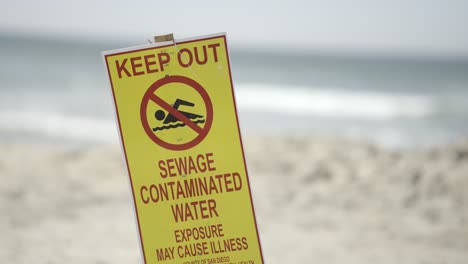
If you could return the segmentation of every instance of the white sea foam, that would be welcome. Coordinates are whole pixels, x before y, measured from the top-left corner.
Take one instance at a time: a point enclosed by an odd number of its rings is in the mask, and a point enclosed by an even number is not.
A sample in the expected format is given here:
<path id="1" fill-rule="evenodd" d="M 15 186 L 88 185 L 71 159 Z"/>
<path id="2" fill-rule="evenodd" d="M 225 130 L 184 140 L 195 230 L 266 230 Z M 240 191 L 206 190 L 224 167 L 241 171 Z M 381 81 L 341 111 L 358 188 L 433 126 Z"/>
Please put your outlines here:
<path id="1" fill-rule="evenodd" d="M 355 118 L 370 121 L 383 121 L 394 118 L 421 118 L 431 115 L 435 110 L 435 104 L 433 99 L 424 96 L 401 94 L 396 95 L 391 94 L 351 91 L 330 90 L 305 87 L 258 84 L 241 84 L 235 86 L 236 97 L 239 110 L 270 114 L 281 114 L 311 117 L 318 116 L 328 118 Z M 0 110 L 0 132 L 21 136 L 28 135 L 39 138 L 44 137 L 70 140 L 112 143 L 118 142 L 118 135 L 115 121 L 110 117 L 101 119 L 77 114 L 69 114 L 58 111 L 39 109 L 33 110 L 22 109 Z M 290 128 L 294 129 L 294 124 L 289 124 Z"/>
<path id="2" fill-rule="evenodd" d="M 435 110 L 435 106 L 432 98 L 420 95 L 400 94 L 379 93 L 363 91 L 347 91 L 331 89 L 323 89 L 286 85 L 282 86 L 278 85 L 257 84 L 253 83 L 247 84 L 242 83 L 235 85 L 237 103 L 240 110 L 245 110 L 300 115 L 312 115 L 330 117 L 373 119 L 410 118 L 421 118 L 431 115 Z"/>
<path id="3" fill-rule="evenodd" d="M 0 131 L 33 135 L 35 137 L 41 137 L 60 138 L 69 140 L 73 140 L 99 142 L 117 142 L 117 129 L 115 123 L 111 120 L 105 120 L 93 119 L 88 117 L 68 115 L 50 112 L 30 111 L 0 111 Z"/>

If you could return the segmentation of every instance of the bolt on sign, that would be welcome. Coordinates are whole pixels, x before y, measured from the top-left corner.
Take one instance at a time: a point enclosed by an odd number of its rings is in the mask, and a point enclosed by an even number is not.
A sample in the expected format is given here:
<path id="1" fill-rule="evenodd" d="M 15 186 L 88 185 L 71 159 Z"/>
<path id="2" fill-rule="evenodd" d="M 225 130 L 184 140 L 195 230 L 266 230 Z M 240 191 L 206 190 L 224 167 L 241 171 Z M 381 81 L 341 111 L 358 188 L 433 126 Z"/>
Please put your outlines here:
<path id="1" fill-rule="evenodd" d="M 168 41 L 103 53 L 111 85 L 122 145 L 133 195 L 144 263 L 177 263 L 181 264 L 224 263 L 263 263 L 262 256 L 237 116 L 225 33 L 176 41 Z"/>

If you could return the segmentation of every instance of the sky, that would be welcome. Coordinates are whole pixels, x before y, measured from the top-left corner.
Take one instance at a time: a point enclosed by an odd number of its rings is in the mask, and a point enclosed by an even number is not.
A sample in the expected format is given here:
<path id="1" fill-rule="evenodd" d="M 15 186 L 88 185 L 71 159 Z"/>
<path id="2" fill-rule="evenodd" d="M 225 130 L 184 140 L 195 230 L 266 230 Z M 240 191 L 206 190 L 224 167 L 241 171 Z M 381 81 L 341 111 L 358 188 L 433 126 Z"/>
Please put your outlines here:
<path id="1" fill-rule="evenodd" d="M 468 1 L 460 0 L 341 0 L 276 1 L 272 0 L 200 1 L 167 1 L 145 0 L 136 1 L 108 0 L 85 0 L 75 1 L 53 0 L 30 1 L 20 0 L 11 1 L 0 0 L 0 33 L 30 34 L 64 38 L 107 39 L 145 39 L 155 35 L 174 32 L 177 38 L 201 35 L 226 31 L 231 44 L 262 49 L 282 48 L 301 51 L 318 50 L 341 52 L 407 54 L 419 54 L 468 57 Z"/>

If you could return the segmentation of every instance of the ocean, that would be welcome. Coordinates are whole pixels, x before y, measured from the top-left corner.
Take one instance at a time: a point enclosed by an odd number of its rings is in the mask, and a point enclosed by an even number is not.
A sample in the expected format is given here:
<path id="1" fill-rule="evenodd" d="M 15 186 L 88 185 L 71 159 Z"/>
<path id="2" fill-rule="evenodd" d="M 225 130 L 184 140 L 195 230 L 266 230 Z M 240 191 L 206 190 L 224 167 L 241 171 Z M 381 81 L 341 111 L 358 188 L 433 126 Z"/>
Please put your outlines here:
<path id="1" fill-rule="evenodd" d="M 243 134 L 317 136 L 348 138 L 374 142 L 383 146 L 400 148 L 429 147 L 447 144 L 468 136 L 468 59 L 348 55 L 313 52 L 302 54 L 298 51 L 252 50 L 230 45 L 231 66 L 241 128 Z M 74 41 L 0 34 L 0 141 L 17 142 L 51 142 L 81 144 L 118 144 L 118 139 L 109 84 L 101 56 L 101 51 L 131 46 L 136 43 L 114 42 Z"/>

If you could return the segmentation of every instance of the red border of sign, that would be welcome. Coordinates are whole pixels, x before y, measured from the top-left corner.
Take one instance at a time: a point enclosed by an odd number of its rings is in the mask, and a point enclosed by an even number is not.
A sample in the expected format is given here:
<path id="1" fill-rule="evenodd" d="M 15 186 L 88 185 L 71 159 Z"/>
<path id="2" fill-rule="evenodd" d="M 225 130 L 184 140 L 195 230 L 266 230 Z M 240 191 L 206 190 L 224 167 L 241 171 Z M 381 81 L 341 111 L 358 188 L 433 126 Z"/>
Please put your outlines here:
<path id="1" fill-rule="evenodd" d="M 201 38 L 178 42 L 178 44 L 182 44 L 213 39 L 222 38 L 225 44 L 226 56 L 228 64 L 230 81 L 231 91 L 232 96 L 234 105 L 239 138 L 240 139 L 242 156 L 243 156 L 244 165 L 248 186 L 250 199 L 255 225 L 257 237 L 258 244 L 260 252 L 262 263 L 264 263 L 263 255 L 260 238 L 258 233 L 258 229 L 250 185 L 250 183 L 242 140 L 239 123 L 235 98 L 233 87 L 232 75 L 231 70 L 226 35 L 222 35 L 218 36 Z M 110 73 L 109 66 L 107 62 L 107 58 L 112 56 L 124 54 L 133 52 L 137 52 L 152 49 L 158 49 L 174 45 L 172 43 L 167 45 L 138 49 L 115 53 L 109 54 L 104 55 L 107 70 L 110 83 L 112 90 L 113 100 L 120 132 L 128 174 L 129 175 L 132 192 L 139 233 L 141 246 L 143 254 L 144 263 L 147 264 L 146 256 L 144 248 L 140 224 L 133 185 L 133 183 L 130 171 L 128 164 L 128 159 L 126 151 L 125 144 L 124 140 L 122 136 L 122 131 L 120 123 L 120 118 L 117 107 L 112 79 Z"/>
<path id="2" fill-rule="evenodd" d="M 143 127 L 146 133 L 152 141 L 164 148 L 172 150 L 183 150 L 191 148 L 199 144 L 206 136 L 211 127 L 213 119 L 213 107 L 208 94 L 202 86 L 197 82 L 187 77 L 174 75 L 161 78 L 151 85 L 145 93 L 140 106 L 140 116 Z M 195 89 L 200 95 L 205 103 L 206 113 L 206 120 L 203 128 L 199 127 L 190 120 L 166 103 L 160 106 L 164 108 L 175 116 L 198 134 L 193 140 L 183 144 L 174 144 L 166 142 L 156 136 L 149 125 L 147 117 L 147 107 L 150 100 L 157 104 L 160 103 L 164 103 L 164 101 L 156 95 L 154 93 L 161 87 L 170 83 L 183 83 Z M 173 111 L 169 110 L 173 108 Z"/>
<path id="3" fill-rule="evenodd" d="M 263 253 L 259 236 L 258 231 L 257 221 L 254 207 L 250 185 L 250 179 L 248 174 L 247 167 L 244 150 L 243 144 L 238 117 L 238 115 L 234 91 L 233 86 L 232 76 L 230 64 L 230 61 L 226 36 L 222 36 L 222 37 L 224 41 L 226 53 L 226 56 L 228 64 L 230 81 L 231 91 L 236 118 L 237 127 L 238 131 L 239 138 L 241 145 L 241 150 L 243 158 L 244 166 L 248 185 L 250 200 L 253 215 L 255 224 L 256 231 L 258 244 L 260 252 L 262 263 L 264 263 Z"/>

